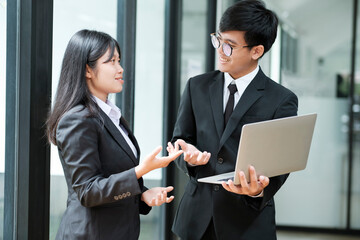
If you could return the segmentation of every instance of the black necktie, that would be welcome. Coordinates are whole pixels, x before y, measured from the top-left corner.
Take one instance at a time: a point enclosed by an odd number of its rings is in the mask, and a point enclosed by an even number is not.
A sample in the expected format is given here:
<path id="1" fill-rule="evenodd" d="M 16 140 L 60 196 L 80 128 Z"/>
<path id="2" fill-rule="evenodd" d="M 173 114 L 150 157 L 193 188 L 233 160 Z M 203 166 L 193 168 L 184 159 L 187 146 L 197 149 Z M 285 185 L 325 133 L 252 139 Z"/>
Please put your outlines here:
<path id="1" fill-rule="evenodd" d="M 224 125 L 225 127 L 233 111 L 234 105 L 234 95 L 237 91 L 237 89 L 236 84 L 230 84 L 229 83 L 228 88 L 230 92 L 230 94 L 225 110 L 224 117 L 224 121 L 225 125 Z"/>

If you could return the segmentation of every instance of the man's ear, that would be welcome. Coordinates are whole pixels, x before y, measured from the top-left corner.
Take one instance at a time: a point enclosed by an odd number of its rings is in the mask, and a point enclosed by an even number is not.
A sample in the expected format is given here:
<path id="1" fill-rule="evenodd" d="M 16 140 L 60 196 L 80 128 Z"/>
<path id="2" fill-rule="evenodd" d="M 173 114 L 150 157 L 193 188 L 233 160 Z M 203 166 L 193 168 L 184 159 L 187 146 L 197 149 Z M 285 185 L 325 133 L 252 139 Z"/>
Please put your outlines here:
<path id="1" fill-rule="evenodd" d="M 251 49 L 252 57 L 253 60 L 258 60 L 264 53 L 264 46 L 262 45 L 257 45 L 259 46 L 255 46 Z"/>
<path id="2" fill-rule="evenodd" d="M 92 77 L 93 71 L 86 63 L 86 75 L 85 75 L 87 79 L 91 79 Z"/>

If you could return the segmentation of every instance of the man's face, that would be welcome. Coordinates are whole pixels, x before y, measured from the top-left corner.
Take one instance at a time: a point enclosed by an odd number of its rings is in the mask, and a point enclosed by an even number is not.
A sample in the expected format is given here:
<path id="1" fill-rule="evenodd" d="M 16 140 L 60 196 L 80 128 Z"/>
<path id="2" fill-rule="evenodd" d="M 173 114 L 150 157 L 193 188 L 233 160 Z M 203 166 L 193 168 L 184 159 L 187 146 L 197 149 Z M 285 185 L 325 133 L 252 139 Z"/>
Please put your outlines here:
<path id="1" fill-rule="evenodd" d="M 258 57 L 254 55 L 253 48 L 247 46 L 249 45 L 245 41 L 244 36 L 245 32 L 241 31 L 227 31 L 225 32 L 220 32 L 219 34 L 220 46 L 217 50 L 218 54 L 218 67 L 221 72 L 226 72 L 230 74 L 234 79 L 241 77 L 249 73 L 254 70 L 257 65 L 257 61 Z M 226 56 L 223 51 L 221 46 L 224 42 L 228 44 L 233 48 L 231 56 Z"/>

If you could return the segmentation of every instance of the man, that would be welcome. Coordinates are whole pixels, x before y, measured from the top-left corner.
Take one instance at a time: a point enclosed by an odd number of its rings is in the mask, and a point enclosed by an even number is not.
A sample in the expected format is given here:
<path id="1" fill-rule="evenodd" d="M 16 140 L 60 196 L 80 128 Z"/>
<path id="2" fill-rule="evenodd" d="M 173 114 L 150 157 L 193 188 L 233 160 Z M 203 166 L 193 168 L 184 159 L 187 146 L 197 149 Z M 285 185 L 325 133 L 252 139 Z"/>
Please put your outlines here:
<path id="1" fill-rule="evenodd" d="M 188 81 L 182 97 L 172 140 L 175 144 L 175 148 L 181 147 L 184 151 L 184 155 L 176 160 L 176 165 L 190 177 L 175 218 L 172 231 L 182 239 L 191 240 L 208 239 L 218 239 L 222 240 L 243 239 L 259 240 L 264 239 L 276 239 L 275 210 L 273 197 L 285 181 L 288 175 L 283 175 L 270 178 L 263 176 L 258 176 L 253 166 L 248 169 L 251 179 L 249 183 L 245 180 L 244 172 L 240 173 L 241 185 L 235 186 L 232 181 L 217 185 L 198 183 L 197 179 L 234 170 L 241 130 L 244 124 L 296 115 L 298 102 L 296 95 L 289 90 L 268 78 L 262 71 L 258 64 L 258 60 L 270 49 L 276 37 L 278 22 L 276 15 L 265 7 L 264 2 L 253 0 L 244 0 L 239 2 L 227 9 L 221 19 L 219 31 L 211 35 L 212 42 L 218 53 L 219 70 L 197 76 Z M 168 150 L 173 150 L 174 146 L 170 145 Z"/>

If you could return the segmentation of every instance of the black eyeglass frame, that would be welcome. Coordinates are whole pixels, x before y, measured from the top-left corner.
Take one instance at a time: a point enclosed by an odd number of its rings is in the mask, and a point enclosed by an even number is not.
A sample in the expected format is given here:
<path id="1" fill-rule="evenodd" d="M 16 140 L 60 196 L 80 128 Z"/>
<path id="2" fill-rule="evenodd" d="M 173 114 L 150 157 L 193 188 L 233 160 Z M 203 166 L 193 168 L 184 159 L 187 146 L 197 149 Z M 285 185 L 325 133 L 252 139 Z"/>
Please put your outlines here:
<path id="1" fill-rule="evenodd" d="M 225 42 L 224 41 L 221 45 L 221 41 L 219 38 L 218 33 L 215 32 L 210 34 L 212 44 L 215 49 L 221 48 L 219 47 L 221 46 L 222 48 L 222 50 L 225 55 L 229 57 L 232 55 L 233 49 L 242 48 L 246 48 L 244 47 L 250 48 L 254 46 L 249 45 L 234 47 L 233 47 L 229 44 Z M 230 51 L 229 55 L 225 53 L 224 46 L 224 45 L 229 47 L 230 49 Z M 216 46 L 215 42 L 216 40 L 218 44 Z"/>

